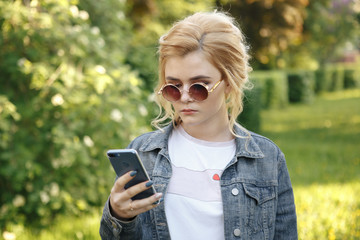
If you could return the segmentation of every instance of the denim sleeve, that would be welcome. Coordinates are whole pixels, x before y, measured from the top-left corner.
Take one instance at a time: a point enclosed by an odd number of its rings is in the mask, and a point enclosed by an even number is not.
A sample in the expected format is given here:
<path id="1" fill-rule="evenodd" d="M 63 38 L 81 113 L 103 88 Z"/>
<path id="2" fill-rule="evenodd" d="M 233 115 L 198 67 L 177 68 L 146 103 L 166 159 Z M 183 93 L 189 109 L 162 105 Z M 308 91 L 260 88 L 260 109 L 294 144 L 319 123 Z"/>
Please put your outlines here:
<path id="1" fill-rule="evenodd" d="M 128 222 L 124 222 L 117 219 L 111 215 L 109 205 L 109 198 L 104 207 L 103 213 L 100 224 L 100 228 L 99 232 L 102 240 L 114 240 L 118 239 L 125 240 L 129 239 L 133 240 L 142 238 L 142 232 L 140 228 L 140 219 L 141 218 L 137 217 L 133 220 Z"/>
<path id="2" fill-rule="evenodd" d="M 280 240 L 284 239 L 289 240 L 298 239 L 297 228 L 297 220 L 294 199 L 293 191 L 284 155 L 281 152 L 278 161 L 278 200 L 276 218 L 275 234 L 274 239 Z"/>

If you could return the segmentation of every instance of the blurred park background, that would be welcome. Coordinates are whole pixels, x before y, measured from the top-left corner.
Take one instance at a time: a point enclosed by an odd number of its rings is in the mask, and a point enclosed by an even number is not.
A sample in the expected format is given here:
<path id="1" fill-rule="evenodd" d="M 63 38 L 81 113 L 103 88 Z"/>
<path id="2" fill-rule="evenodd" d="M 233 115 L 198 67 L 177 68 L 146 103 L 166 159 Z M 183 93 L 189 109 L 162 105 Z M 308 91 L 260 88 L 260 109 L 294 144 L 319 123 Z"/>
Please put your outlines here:
<path id="1" fill-rule="evenodd" d="M 150 122 L 159 112 L 153 100 L 153 88 L 157 80 L 157 40 L 175 21 L 196 11 L 211 11 L 215 8 L 230 12 L 239 22 L 250 46 L 251 62 L 254 70 L 250 78 L 255 84 L 254 89 L 246 94 L 244 112 L 238 120 L 249 129 L 271 138 L 285 153 L 295 193 L 300 239 L 360 239 L 360 0 L 21 0 L 1 0 L 0 6 L 0 239 L 99 239 L 98 230 L 103 205 L 111 189 L 115 175 L 105 155 L 107 148 L 125 148 L 134 137 L 151 129 Z"/>

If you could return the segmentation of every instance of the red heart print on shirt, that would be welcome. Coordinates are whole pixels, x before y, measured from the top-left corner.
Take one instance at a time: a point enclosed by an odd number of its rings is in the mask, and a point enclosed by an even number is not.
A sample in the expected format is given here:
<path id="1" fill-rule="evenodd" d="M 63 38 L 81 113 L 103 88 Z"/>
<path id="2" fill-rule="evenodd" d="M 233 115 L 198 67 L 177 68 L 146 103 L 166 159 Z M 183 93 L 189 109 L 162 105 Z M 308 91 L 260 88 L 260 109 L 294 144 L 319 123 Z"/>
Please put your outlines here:
<path id="1" fill-rule="evenodd" d="M 219 175 L 218 174 L 214 174 L 213 176 L 213 180 L 219 181 L 220 179 Z"/>

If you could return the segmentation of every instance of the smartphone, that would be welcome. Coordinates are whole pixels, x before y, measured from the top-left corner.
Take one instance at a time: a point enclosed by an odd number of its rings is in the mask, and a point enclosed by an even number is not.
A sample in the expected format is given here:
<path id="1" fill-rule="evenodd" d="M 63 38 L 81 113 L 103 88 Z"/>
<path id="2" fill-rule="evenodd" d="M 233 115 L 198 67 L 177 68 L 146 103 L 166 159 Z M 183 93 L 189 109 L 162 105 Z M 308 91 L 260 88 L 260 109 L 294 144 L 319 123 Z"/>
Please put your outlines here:
<path id="1" fill-rule="evenodd" d="M 149 181 L 150 179 L 136 150 L 132 149 L 113 149 L 107 151 L 107 156 L 111 163 L 118 177 L 119 177 L 130 171 L 138 171 L 135 177 L 125 185 L 125 189 L 135 185 L 142 182 Z M 131 200 L 143 199 L 151 196 L 156 193 L 155 189 L 152 185 L 152 187 L 134 196 Z"/>

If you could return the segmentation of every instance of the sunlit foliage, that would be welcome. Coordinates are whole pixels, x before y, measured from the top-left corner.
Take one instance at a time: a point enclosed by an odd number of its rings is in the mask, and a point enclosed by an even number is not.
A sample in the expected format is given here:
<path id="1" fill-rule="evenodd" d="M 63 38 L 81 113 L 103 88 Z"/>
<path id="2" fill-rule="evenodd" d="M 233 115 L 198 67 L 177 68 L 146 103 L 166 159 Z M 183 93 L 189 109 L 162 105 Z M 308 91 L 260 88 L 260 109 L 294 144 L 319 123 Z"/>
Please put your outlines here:
<path id="1" fill-rule="evenodd" d="M 118 14 L 108 17 L 113 25 L 112 29 L 92 19 L 87 11 L 80 8 L 78 1 L 56 0 L 37 1 L 0 1 L 0 8 L 0 70 L 1 74 L 0 101 L 0 189 L 0 229 L 10 222 L 47 225 L 56 213 L 63 212 L 79 213 L 88 210 L 91 205 L 100 206 L 105 200 L 114 177 L 104 153 L 106 149 L 125 147 L 130 139 L 149 129 L 144 128 L 148 112 L 144 105 L 147 101 L 140 89 L 142 83 L 137 74 L 124 63 L 124 49 L 128 43 L 128 21 L 121 17 L 125 6 L 119 0 L 101 4 L 103 10 L 110 6 L 115 8 Z"/>

